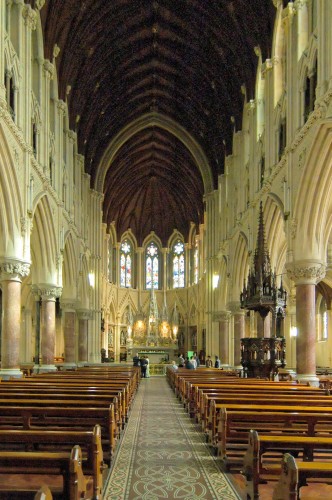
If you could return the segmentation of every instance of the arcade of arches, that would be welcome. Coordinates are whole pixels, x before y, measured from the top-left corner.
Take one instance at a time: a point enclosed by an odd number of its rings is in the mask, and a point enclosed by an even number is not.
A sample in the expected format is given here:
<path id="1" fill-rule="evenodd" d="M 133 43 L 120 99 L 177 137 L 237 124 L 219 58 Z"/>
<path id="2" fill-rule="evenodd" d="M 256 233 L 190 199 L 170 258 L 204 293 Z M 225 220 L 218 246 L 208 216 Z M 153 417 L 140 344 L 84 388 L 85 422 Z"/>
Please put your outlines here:
<path id="1" fill-rule="evenodd" d="M 185 2 L 193 15 L 176 7 L 177 2 L 144 2 L 141 9 L 129 2 L 85 1 L 6 0 L 0 3 L 0 238 L 1 376 L 21 376 L 24 364 L 33 362 L 37 371 L 54 371 L 59 360 L 66 366 L 101 362 L 101 351 L 111 361 L 130 360 L 134 351 L 152 349 L 172 357 L 180 350 L 220 356 L 224 365 L 240 365 L 240 338 L 263 335 L 259 316 L 240 309 L 240 294 L 249 272 L 256 244 L 260 202 L 263 208 L 266 244 L 278 281 L 281 277 L 288 296 L 284 328 L 287 368 L 296 371 L 298 378 L 315 382 L 317 367 L 332 367 L 332 60 L 331 3 L 312 0 L 251 2 L 250 12 L 246 1 L 225 2 L 205 10 L 194 2 Z M 240 21 L 251 18 L 251 26 L 243 28 Z M 85 16 L 90 20 L 95 29 L 86 28 Z M 202 38 L 194 35 L 201 27 Z"/>

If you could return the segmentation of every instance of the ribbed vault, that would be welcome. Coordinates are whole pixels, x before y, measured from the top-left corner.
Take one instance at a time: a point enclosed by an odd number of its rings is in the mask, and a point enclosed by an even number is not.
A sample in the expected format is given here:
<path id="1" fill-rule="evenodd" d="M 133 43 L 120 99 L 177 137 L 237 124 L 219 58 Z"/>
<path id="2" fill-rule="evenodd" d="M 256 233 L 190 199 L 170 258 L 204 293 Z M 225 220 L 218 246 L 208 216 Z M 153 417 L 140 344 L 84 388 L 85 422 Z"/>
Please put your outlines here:
<path id="1" fill-rule="evenodd" d="M 46 58 L 53 60 L 54 45 L 60 48 L 56 63 L 58 73 L 60 97 L 68 102 L 71 128 L 78 132 L 79 151 L 86 159 L 86 170 L 91 176 L 93 186 L 99 163 L 112 138 L 140 116 L 155 111 L 179 123 L 200 146 L 207 156 L 215 188 L 218 176 L 223 172 L 225 154 L 231 151 L 233 127 L 240 128 L 245 94 L 249 100 L 254 97 L 257 60 L 254 48 L 260 46 L 263 61 L 270 56 L 275 9 L 272 0 L 115 0 L 48 0 L 41 10 Z M 147 220 L 163 240 L 175 226 L 180 230 L 202 217 L 202 182 L 199 178 L 197 167 L 183 144 L 164 130 L 144 130 L 131 139 L 117 155 L 109 168 L 104 188 L 105 200 L 104 220 L 107 224 L 120 217 L 124 219 L 117 222 L 119 230 L 134 222 L 138 237 L 142 238 Z M 180 199 L 184 204 L 174 211 Z M 121 183 L 114 182 L 121 177 Z"/>

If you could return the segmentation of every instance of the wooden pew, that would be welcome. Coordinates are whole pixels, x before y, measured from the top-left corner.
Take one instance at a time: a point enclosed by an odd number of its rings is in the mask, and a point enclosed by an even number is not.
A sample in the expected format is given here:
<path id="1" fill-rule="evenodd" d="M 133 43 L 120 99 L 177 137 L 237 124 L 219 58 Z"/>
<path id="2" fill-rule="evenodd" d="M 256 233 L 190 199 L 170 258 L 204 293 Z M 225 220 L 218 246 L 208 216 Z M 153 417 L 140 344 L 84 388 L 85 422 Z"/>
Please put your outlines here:
<path id="1" fill-rule="evenodd" d="M 292 435 L 327 437 L 332 436 L 332 409 L 317 407 L 298 407 L 287 406 L 276 408 L 265 406 L 252 405 L 250 409 L 242 405 L 232 405 L 232 407 L 221 407 L 216 446 L 220 457 L 225 468 L 229 470 L 231 463 L 228 454 L 231 448 L 244 453 L 247 448 L 248 432 L 253 429 L 260 433 L 269 433 L 273 436 L 285 434 Z M 240 458 L 241 462 L 244 454 Z"/>
<path id="2" fill-rule="evenodd" d="M 321 389 L 300 385 L 281 385 L 269 382 L 263 384 L 253 384 L 249 385 L 236 383 L 237 384 L 217 384 L 199 383 L 191 384 L 189 399 L 193 401 L 194 409 L 200 410 L 202 400 L 201 397 L 206 395 L 211 397 L 226 393 L 234 394 L 235 392 L 255 392 L 259 394 L 267 393 L 272 394 L 279 394 L 279 393 L 297 396 L 296 395 L 315 397 L 330 396 L 329 391 Z"/>
<path id="3" fill-rule="evenodd" d="M 211 404 L 213 400 L 216 404 L 231 401 L 231 400 L 246 401 L 256 402 L 261 401 L 267 404 L 273 402 L 276 404 L 283 402 L 293 404 L 304 404 L 308 406 L 313 404 L 321 406 L 332 406 L 332 397 L 323 395 L 319 396 L 307 394 L 304 395 L 286 390 L 278 391 L 268 388 L 264 388 L 256 389 L 248 388 L 246 392 L 241 389 L 236 388 L 233 390 L 224 390 L 220 389 L 219 392 L 205 392 L 199 389 L 200 395 L 195 400 L 195 406 L 191 413 L 195 418 L 197 422 L 201 424 L 202 430 L 207 433 L 208 432 L 209 416 L 211 412 Z"/>
<path id="4" fill-rule="evenodd" d="M 259 395 L 251 394 L 249 390 L 245 396 L 235 392 L 233 396 L 229 395 L 225 395 L 219 398 L 212 398 L 208 407 L 208 412 L 206 432 L 208 433 L 209 442 L 213 443 L 217 432 L 219 412 L 222 407 L 234 408 L 234 405 L 238 406 L 242 405 L 244 412 L 248 409 L 261 411 L 260 407 L 267 407 L 274 411 L 285 411 L 285 407 L 293 407 L 293 412 L 297 406 L 306 407 L 308 411 L 332 411 L 332 400 L 329 395 L 318 399 L 309 396 L 301 398 L 299 397 L 289 397 L 288 395 L 278 394 L 273 399 L 264 394 Z"/>
<path id="5" fill-rule="evenodd" d="M 82 469 L 87 482 L 89 477 L 92 476 L 92 486 L 91 488 L 94 499 L 101 499 L 103 484 L 103 474 L 106 467 L 103 461 L 103 455 L 100 426 L 96 424 L 92 431 L 69 431 L 49 430 L 45 429 L 41 430 L 0 430 L 0 451 L 55 451 L 70 451 L 74 445 L 79 445 L 82 451 Z"/>
<path id="6" fill-rule="evenodd" d="M 36 405 L 24 406 L 16 405 L 1 407 L 0 418 L 0 429 L 7 430 L 11 429 L 14 430 L 53 430 L 76 431 L 90 431 L 96 424 L 100 425 L 103 438 L 102 443 L 104 455 L 104 460 L 109 464 L 115 451 L 116 437 L 116 430 L 114 422 L 114 410 L 113 405 L 97 408 L 87 406 L 83 409 L 79 407 L 71 406 L 40 406 Z"/>
<path id="7" fill-rule="evenodd" d="M 114 421 L 116 425 L 116 435 L 119 436 L 121 430 L 124 426 L 125 417 L 127 414 L 125 404 L 118 404 L 122 402 L 120 393 L 116 393 L 116 396 L 95 394 L 95 395 L 88 394 L 83 392 L 76 393 L 70 391 L 66 393 L 59 392 L 55 386 L 52 390 L 46 391 L 41 389 L 37 390 L 30 389 L 23 392 L 11 391 L 0 391 L 0 407 L 9 405 L 18 404 L 22 406 L 30 405 L 47 406 L 53 406 L 56 404 L 60 406 L 95 407 L 106 407 L 111 403 L 114 407 Z"/>
<path id="8" fill-rule="evenodd" d="M 325 450 L 332 451 L 332 437 L 318 437 L 320 436 L 310 437 L 296 434 L 294 435 L 285 434 L 279 435 L 261 434 L 254 430 L 249 431 L 248 445 L 243 462 L 243 468 L 241 472 L 246 477 L 246 489 L 247 499 L 256 500 L 259 498 L 259 484 L 262 479 L 264 474 L 276 474 L 280 475 L 281 470 L 280 463 L 276 464 L 269 464 L 268 468 L 262 464 L 262 458 L 263 454 L 269 451 L 278 451 L 283 453 L 287 450 L 297 454 L 301 452 L 303 461 L 314 461 L 314 452 Z M 329 458 L 332 459 L 332 454 Z"/>
<path id="9" fill-rule="evenodd" d="M 0 482 L 0 497 L 4 498 L 7 493 L 13 493 L 19 496 L 24 490 L 33 492 L 37 489 L 33 484 L 33 479 L 36 475 L 39 481 L 40 475 L 44 475 L 48 478 L 52 477 L 55 480 L 59 480 L 55 491 L 58 495 L 61 490 L 61 496 L 62 500 L 80 500 L 86 496 L 86 481 L 81 467 L 82 457 L 80 446 L 76 445 L 71 452 L 38 452 L 0 451 L 0 474 L 4 480 Z M 22 476 L 29 476 L 29 482 L 31 485 L 31 489 L 26 490 L 26 485 L 21 490 L 19 486 Z M 15 477 L 16 481 L 12 482 Z M 7 478 L 10 477 L 11 481 Z"/>
<path id="10" fill-rule="evenodd" d="M 281 473 L 280 478 L 275 487 L 273 494 L 273 500 L 300 500 L 300 488 L 305 485 L 308 478 L 318 478 L 322 480 L 332 478 L 332 462 L 312 462 L 296 461 L 292 455 L 286 452 L 283 457 L 281 464 Z"/>
<path id="11" fill-rule="evenodd" d="M 34 394 L 45 394 L 45 401 L 47 398 L 47 394 L 51 394 L 51 398 L 53 399 L 64 394 L 62 398 L 72 400 L 71 405 L 74 400 L 90 399 L 91 406 L 102 405 L 101 401 L 104 400 L 105 404 L 112 402 L 114 406 L 115 418 L 118 428 L 117 435 L 119 435 L 127 420 L 130 409 L 130 404 L 128 394 L 125 387 L 109 382 L 105 383 L 84 381 L 84 382 L 76 380 L 72 381 L 61 379 L 59 382 L 56 378 L 48 379 L 34 379 L 22 379 L 25 381 L 9 381 L 0 385 L 0 394 L 6 391 L 12 395 L 12 400 L 16 397 L 12 393 L 22 394 L 23 390 L 25 396 L 31 393 L 31 399 L 35 398 Z"/>

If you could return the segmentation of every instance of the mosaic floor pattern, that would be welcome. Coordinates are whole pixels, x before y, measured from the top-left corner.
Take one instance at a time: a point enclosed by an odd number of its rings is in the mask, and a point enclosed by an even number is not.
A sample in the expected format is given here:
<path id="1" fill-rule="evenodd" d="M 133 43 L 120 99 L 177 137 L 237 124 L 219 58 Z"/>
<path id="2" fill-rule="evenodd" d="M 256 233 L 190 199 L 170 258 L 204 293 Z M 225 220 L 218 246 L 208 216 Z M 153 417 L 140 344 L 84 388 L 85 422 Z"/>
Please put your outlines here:
<path id="1" fill-rule="evenodd" d="M 206 444 L 204 436 L 197 426 L 192 422 L 163 377 L 157 377 L 142 380 L 132 408 L 120 446 L 115 456 L 108 480 L 105 487 L 105 500 L 142 500 L 174 499 L 191 500 L 197 499 L 216 500 L 240 500 L 241 498 L 234 490 L 227 476 L 219 470 L 218 462 Z"/>

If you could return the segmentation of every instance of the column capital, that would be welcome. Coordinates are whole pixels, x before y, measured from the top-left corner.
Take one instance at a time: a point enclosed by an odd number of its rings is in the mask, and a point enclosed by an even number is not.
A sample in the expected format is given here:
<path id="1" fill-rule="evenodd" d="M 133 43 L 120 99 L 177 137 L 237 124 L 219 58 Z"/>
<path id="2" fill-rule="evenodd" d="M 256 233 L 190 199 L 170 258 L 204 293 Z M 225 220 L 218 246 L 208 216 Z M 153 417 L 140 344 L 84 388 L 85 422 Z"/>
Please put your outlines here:
<path id="1" fill-rule="evenodd" d="M 68 312 L 73 311 L 71 312 L 76 312 L 78 304 L 77 300 L 75 299 L 61 299 L 60 303 L 61 307 L 61 309 L 65 311 L 66 312 Z"/>
<path id="2" fill-rule="evenodd" d="M 61 296 L 62 292 L 62 287 L 57 287 L 56 285 L 48 284 L 39 284 L 33 286 L 33 290 L 35 294 L 37 294 L 41 297 L 42 301 L 55 301 L 56 299 L 57 298 Z"/>
<path id="3" fill-rule="evenodd" d="M 23 8 L 22 14 L 25 21 L 25 25 L 28 26 L 31 30 L 35 30 L 37 26 L 37 15 L 36 11 L 32 9 L 30 5 L 26 4 L 25 4 Z"/>
<path id="4" fill-rule="evenodd" d="M 290 263 L 286 263 L 286 267 L 288 276 L 294 281 L 295 285 L 308 284 L 313 284 L 315 285 L 325 277 L 326 271 L 326 264 L 318 260 L 312 260 L 305 260 L 297 261 Z"/>
<path id="5" fill-rule="evenodd" d="M 245 315 L 245 310 L 240 307 L 240 301 L 234 301 L 228 303 L 228 310 L 232 313 L 233 317 L 235 314 L 240 315 Z"/>
<path id="6" fill-rule="evenodd" d="M 21 281 L 23 277 L 29 275 L 30 269 L 30 263 L 13 259 L 7 259 L 0 262 L 0 281 L 8 280 Z"/>
<path id="7" fill-rule="evenodd" d="M 81 309 L 77 310 L 78 319 L 81 320 L 91 320 L 92 318 L 92 311 L 85 309 Z"/>
<path id="8" fill-rule="evenodd" d="M 231 311 L 218 311 L 213 314 L 213 321 L 229 321 L 231 317 Z"/>
<path id="9" fill-rule="evenodd" d="M 44 74 L 50 79 L 48 80 L 52 80 L 55 73 L 55 66 L 47 59 L 46 58 L 43 62 L 43 68 Z"/>

